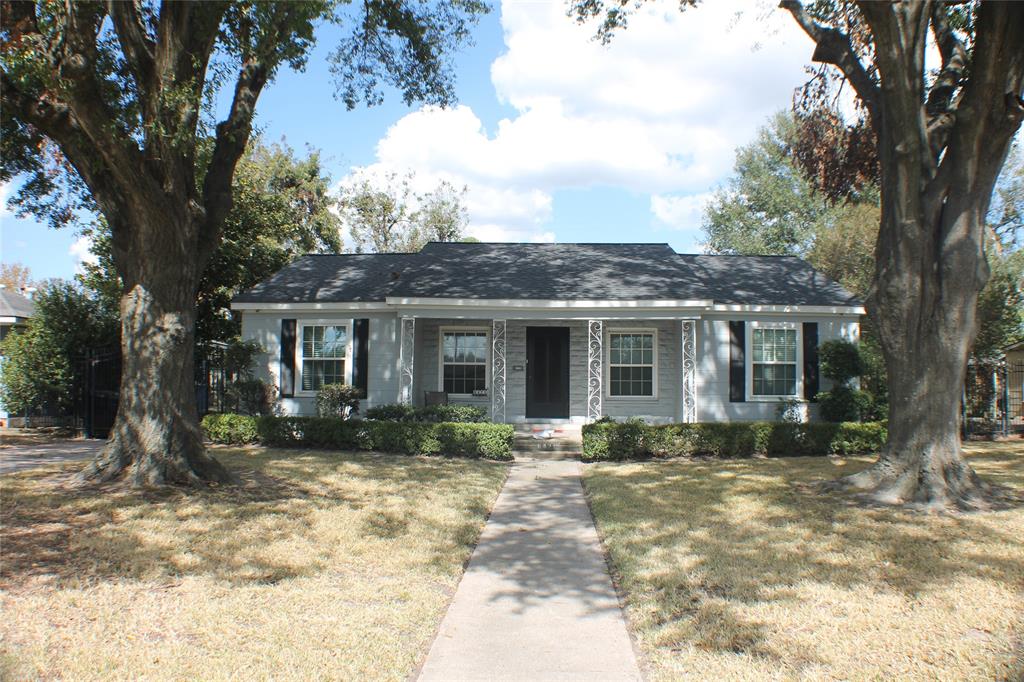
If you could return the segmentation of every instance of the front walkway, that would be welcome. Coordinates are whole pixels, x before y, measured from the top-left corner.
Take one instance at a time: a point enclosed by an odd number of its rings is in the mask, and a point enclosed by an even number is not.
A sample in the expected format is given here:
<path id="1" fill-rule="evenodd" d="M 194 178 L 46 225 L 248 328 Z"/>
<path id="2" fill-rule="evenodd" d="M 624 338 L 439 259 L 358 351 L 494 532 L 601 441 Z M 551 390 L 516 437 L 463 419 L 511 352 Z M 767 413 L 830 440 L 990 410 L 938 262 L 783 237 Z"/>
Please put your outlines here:
<path id="1" fill-rule="evenodd" d="M 497 680 L 642 680 L 581 485 L 579 461 L 567 460 L 520 460 L 513 467 L 421 671 L 420 681 Z"/>

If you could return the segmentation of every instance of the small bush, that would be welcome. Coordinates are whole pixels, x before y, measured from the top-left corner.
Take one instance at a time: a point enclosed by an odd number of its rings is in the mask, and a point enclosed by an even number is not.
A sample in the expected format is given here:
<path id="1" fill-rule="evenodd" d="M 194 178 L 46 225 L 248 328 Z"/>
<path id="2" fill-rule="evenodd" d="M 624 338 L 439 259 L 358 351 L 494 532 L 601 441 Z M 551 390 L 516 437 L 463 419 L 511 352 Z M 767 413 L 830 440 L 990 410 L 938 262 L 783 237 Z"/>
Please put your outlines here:
<path id="1" fill-rule="evenodd" d="M 266 417 L 251 418 L 256 435 L 253 440 L 272 447 L 308 447 L 347 450 L 364 450 L 413 455 L 421 454 L 511 460 L 514 431 L 512 425 L 484 423 L 451 423 L 399 422 L 350 419 L 346 420 L 330 417 Z"/>
<path id="2" fill-rule="evenodd" d="M 247 415 L 266 415 L 272 413 L 277 400 L 276 387 L 258 379 L 238 379 L 227 384 L 224 389 L 224 396 L 226 404 L 237 413 Z"/>
<path id="3" fill-rule="evenodd" d="M 887 434 L 883 423 L 834 423 L 750 422 L 647 425 L 637 419 L 622 423 L 594 423 L 583 427 L 583 461 L 613 461 L 659 457 L 707 456 L 723 458 L 801 456 L 868 453 L 877 451 L 884 445 Z"/>
<path id="4" fill-rule="evenodd" d="M 202 418 L 201 426 L 206 437 L 212 442 L 220 444 L 238 445 L 254 443 L 259 440 L 258 418 L 252 416 L 235 414 L 208 414 Z"/>
<path id="5" fill-rule="evenodd" d="M 859 347 L 854 343 L 844 340 L 830 340 L 821 344 L 819 350 L 821 375 L 841 385 L 861 375 L 864 370 L 864 364 Z"/>
<path id="6" fill-rule="evenodd" d="M 338 417 L 342 419 L 347 419 L 358 412 L 361 394 L 361 390 L 352 385 L 339 383 L 324 385 L 317 393 L 315 400 L 318 417 Z"/>
<path id="7" fill-rule="evenodd" d="M 439 423 L 443 422 L 460 423 L 480 423 L 488 421 L 486 409 L 469 405 L 435 405 L 420 407 L 416 407 L 408 405 L 395 404 L 378 406 L 367 410 L 366 418 L 381 421 L 397 421 Z"/>
<path id="8" fill-rule="evenodd" d="M 855 389 L 845 385 L 837 385 L 830 391 L 819 393 L 816 398 L 820 405 L 821 418 L 830 422 L 849 422 L 860 421 L 870 414 L 873 400 L 870 394 L 865 391 Z"/>

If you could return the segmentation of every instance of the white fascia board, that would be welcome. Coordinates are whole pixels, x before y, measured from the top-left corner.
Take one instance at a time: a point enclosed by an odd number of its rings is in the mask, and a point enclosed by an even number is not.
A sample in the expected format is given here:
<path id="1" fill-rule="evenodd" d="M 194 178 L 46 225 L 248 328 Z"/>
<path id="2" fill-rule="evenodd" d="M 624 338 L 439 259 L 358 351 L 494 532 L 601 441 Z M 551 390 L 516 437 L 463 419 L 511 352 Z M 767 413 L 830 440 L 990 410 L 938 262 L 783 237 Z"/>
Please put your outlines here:
<path id="1" fill-rule="evenodd" d="M 256 311 L 290 311 L 297 312 L 320 311 L 333 313 L 351 311 L 394 311 L 393 307 L 383 302 L 298 302 L 280 303 L 258 302 L 231 302 L 231 310 Z"/>
<path id="2" fill-rule="evenodd" d="M 713 312 L 738 313 L 785 314 L 832 315 L 845 315 L 858 316 L 867 314 L 863 306 L 820 306 L 798 305 L 763 305 L 717 304 L 713 306 Z"/>
<path id="3" fill-rule="evenodd" d="M 712 300 L 639 299 L 631 300 L 563 300 L 541 299 L 489 299 L 406 297 L 387 297 L 386 302 L 390 305 L 405 307 L 452 307 L 461 308 L 468 307 L 548 310 L 553 309 L 629 309 L 633 308 L 644 309 L 668 309 L 708 310 L 713 304 Z"/>

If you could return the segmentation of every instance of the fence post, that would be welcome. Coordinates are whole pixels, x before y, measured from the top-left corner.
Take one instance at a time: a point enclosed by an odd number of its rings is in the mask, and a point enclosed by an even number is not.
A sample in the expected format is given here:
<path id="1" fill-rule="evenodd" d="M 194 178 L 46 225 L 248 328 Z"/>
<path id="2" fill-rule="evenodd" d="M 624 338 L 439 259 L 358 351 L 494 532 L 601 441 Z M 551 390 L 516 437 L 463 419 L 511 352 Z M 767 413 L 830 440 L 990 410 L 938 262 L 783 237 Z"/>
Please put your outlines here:
<path id="1" fill-rule="evenodd" d="M 1003 363 L 1000 367 L 1001 378 L 1002 382 L 1002 403 L 1003 407 L 1002 414 L 1002 434 L 1004 438 L 1010 436 L 1010 403 L 1009 380 L 1009 367 L 1007 363 Z"/>

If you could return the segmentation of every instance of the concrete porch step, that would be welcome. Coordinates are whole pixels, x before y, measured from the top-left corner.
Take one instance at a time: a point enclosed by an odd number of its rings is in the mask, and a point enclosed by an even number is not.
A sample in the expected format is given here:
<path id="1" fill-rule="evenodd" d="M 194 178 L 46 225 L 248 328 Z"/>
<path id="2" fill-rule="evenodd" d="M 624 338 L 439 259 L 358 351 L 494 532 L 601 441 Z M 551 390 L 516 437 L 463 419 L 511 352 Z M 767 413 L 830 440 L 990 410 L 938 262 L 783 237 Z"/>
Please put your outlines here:
<path id="1" fill-rule="evenodd" d="M 528 440 L 522 441 L 516 440 L 513 445 L 514 452 L 564 452 L 579 453 L 582 448 L 581 443 L 573 441 L 546 441 Z"/>

